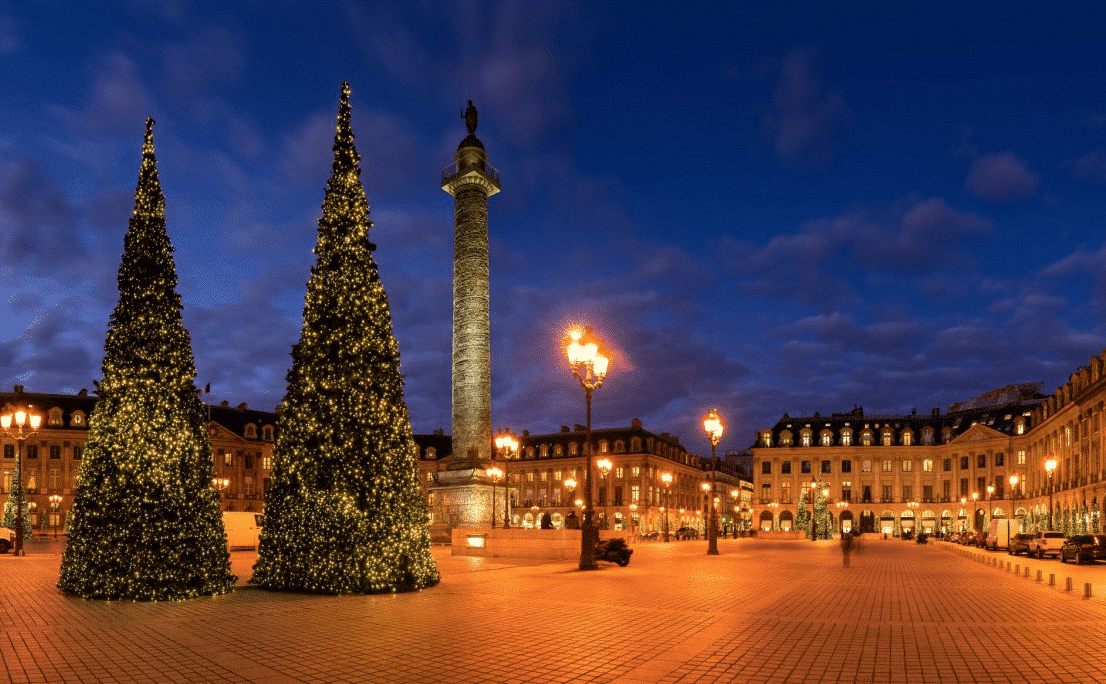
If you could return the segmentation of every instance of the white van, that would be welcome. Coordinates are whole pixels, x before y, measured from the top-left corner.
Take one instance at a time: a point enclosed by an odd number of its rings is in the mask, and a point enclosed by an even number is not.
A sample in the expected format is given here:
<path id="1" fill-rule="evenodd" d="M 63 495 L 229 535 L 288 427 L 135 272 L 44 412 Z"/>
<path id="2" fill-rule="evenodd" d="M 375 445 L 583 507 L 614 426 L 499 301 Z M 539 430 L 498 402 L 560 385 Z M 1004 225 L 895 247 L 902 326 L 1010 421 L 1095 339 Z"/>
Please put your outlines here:
<path id="1" fill-rule="evenodd" d="M 1008 549 L 1010 539 L 1020 532 L 1020 521 L 1016 519 L 1012 520 L 1005 518 L 991 519 L 985 543 L 985 547 L 992 550 L 1003 549 Z"/>
<path id="2" fill-rule="evenodd" d="M 224 511 L 222 515 L 228 543 L 228 550 L 238 548 L 249 548 L 254 550 L 258 548 L 260 534 L 264 516 L 260 513 Z"/>

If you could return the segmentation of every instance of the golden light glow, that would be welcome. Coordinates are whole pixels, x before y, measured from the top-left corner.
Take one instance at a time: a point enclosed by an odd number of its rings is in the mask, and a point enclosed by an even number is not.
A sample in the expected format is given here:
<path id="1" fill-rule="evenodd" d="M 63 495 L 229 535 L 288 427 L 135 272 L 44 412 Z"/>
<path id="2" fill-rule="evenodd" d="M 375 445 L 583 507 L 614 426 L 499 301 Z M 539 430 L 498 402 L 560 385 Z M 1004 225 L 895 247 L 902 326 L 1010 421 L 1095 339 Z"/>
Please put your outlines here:
<path id="1" fill-rule="evenodd" d="M 498 482 L 503 475 L 503 471 L 496 467 L 492 467 L 494 468 L 487 469 L 486 472 L 488 476 L 492 477 L 495 482 Z"/>
<path id="2" fill-rule="evenodd" d="M 601 459 L 595 464 L 599 469 L 604 477 L 608 474 L 612 467 L 612 462 L 608 459 Z"/>
<path id="3" fill-rule="evenodd" d="M 577 482 L 571 478 L 564 481 L 564 485 L 570 490 L 568 491 L 574 491 L 577 485 Z"/>
<path id="4" fill-rule="evenodd" d="M 23 411 L 17 411 L 15 414 L 15 418 L 16 422 L 19 427 L 23 427 L 25 425 L 27 414 Z"/>
<path id="5" fill-rule="evenodd" d="M 712 443 L 716 445 L 723 435 L 724 430 L 724 426 L 716 408 L 711 408 L 703 421 L 704 428 L 708 435 Z"/>
<path id="6" fill-rule="evenodd" d="M 704 492 L 708 492 L 711 488 L 711 484 L 708 482 L 702 482 L 701 484 L 701 488 L 702 488 Z"/>
<path id="7" fill-rule="evenodd" d="M 670 473 L 665 473 L 661 475 L 661 479 L 665 484 L 667 486 L 671 485 L 674 476 Z"/>
<path id="8" fill-rule="evenodd" d="M 1053 470 L 1055 470 L 1057 466 L 1057 462 L 1055 458 L 1051 458 L 1046 461 L 1044 465 L 1045 469 L 1051 477 L 1051 475 Z"/>
<path id="9" fill-rule="evenodd" d="M 11 425 L 12 417 L 10 414 L 6 414 L 0 417 L 0 425 L 5 429 L 9 429 Z"/>
<path id="10" fill-rule="evenodd" d="M 1009 478 L 1009 483 L 1010 483 L 1012 487 L 1016 487 L 1019 481 L 1019 477 L 1016 475 L 1011 475 Z"/>

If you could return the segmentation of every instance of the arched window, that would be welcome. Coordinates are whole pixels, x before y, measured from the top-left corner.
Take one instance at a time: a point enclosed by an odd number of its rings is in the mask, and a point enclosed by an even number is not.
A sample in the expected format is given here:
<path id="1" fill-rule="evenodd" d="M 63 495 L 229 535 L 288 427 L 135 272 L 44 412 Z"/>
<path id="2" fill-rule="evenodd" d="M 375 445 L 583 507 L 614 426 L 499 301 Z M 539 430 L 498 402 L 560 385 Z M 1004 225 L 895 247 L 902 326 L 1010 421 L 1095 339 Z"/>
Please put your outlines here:
<path id="1" fill-rule="evenodd" d="M 425 453 L 425 458 L 428 460 L 434 460 L 436 457 L 436 451 L 435 447 L 427 447 Z"/>
<path id="2" fill-rule="evenodd" d="M 761 442 L 763 447 L 772 447 L 772 433 L 769 429 L 762 432 L 762 438 Z"/>
<path id="3" fill-rule="evenodd" d="M 883 446 L 891 446 L 893 443 L 893 433 L 890 427 L 886 427 L 882 429 L 881 438 L 881 442 Z"/>
<path id="4" fill-rule="evenodd" d="M 934 432 L 931 427 L 927 427 L 922 430 L 921 441 L 922 445 L 932 445 L 934 441 Z"/>
<path id="5" fill-rule="evenodd" d="M 553 454 L 558 457 L 563 455 L 563 446 L 559 443 L 554 445 L 553 450 Z"/>
<path id="6" fill-rule="evenodd" d="M 861 444 L 864 446 L 871 446 L 873 438 L 873 435 L 871 431 L 865 428 L 861 435 Z"/>
<path id="7" fill-rule="evenodd" d="M 844 428 L 841 432 L 841 445 L 846 447 L 851 445 L 852 437 L 852 432 L 851 428 Z"/>
<path id="8" fill-rule="evenodd" d="M 578 455 L 578 443 L 574 442 L 570 442 L 568 448 L 568 452 L 570 456 Z"/>
<path id="9" fill-rule="evenodd" d="M 542 444 L 539 451 L 540 457 L 545 458 L 549 457 L 549 449 L 548 444 Z"/>
<path id="10" fill-rule="evenodd" d="M 787 430 L 780 433 L 780 447 L 792 447 L 792 433 Z"/>
<path id="11" fill-rule="evenodd" d="M 821 432 L 820 437 L 820 442 L 822 446 L 832 446 L 833 440 L 833 432 L 827 429 Z"/>
<path id="12" fill-rule="evenodd" d="M 60 426 L 62 423 L 62 412 L 60 408 L 53 408 L 49 410 L 48 417 L 48 425 L 56 426 Z"/>
<path id="13" fill-rule="evenodd" d="M 800 440 L 801 446 L 806 447 L 811 446 L 812 442 L 812 434 L 810 430 L 804 428 L 800 433 Z"/>
<path id="14" fill-rule="evenodd" d="M 913 444 L 913 434 L 911 430 L 907 429 L 902 432 L 901 439 L 903 445 L 909 446 Z"/>
<path id="15" fill-rule="evenodd" d="M 614 453 L 621 453 L 625 452 L 625 443 L 621 440 L 616 440 L 614 443 Z"/>
<path id="16" fill-rule="evenodd" d="M 82 411 L 74 411 L 71 417 L 71 425 L 78 427 L 84 427 L 86 423 L 85 416 Z"/>
<path id="17" fill-rule="evenodd" d="M 256 438 L 256 426 L 252 423 L 246 425 L 245 430 L 245 437 L 250 438 Z"/>
<path id="18" fill-rule="evenodd" d="M 273 441 L 273 430 L 272 426 L 264 426 L 262 430 L 263 440 L 268 441 Z"/>
<path id="19" fill-rule="evenodd" d="M 631 440 L 631 450 L 634 452 L 641 452 L 641 439 L 638 437 L 633 437 Z"/>

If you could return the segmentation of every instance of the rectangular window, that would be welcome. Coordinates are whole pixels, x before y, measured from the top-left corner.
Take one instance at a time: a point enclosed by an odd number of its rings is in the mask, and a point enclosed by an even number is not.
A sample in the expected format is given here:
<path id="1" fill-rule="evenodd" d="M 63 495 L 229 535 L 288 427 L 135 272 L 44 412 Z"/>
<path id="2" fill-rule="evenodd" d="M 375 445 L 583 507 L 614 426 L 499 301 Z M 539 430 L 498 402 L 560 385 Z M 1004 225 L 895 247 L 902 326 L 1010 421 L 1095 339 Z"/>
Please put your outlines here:
<path id="1" fill-rule="evenodd" d="M 872 465 L 871 461 L 866 460 L 862 462 L 862 472 L 872 472 Z"/>
<path id="2" fill-rule="evenodd" d="M 3 448 L 3 457 L 6 459 L 15 459 L 15 445 L 9 444 L 5 444 Z"/>
<path id="3" fill-rule="evenodd" d="M 923 502 L 927 503 L 931 503 L 933 500 L 933 484 L 923 484 Z"/>
<path id="4" fill-rule="evenodd" d="M 928 473 L 933 472 L 933 459 L 923 459 L 923 471 Z"/>
<path id="5" fill-rule="evenodd" d="M 618 467 L 614 470 L 616 470 L 616 478 L 622 479 L 624 475 L 624 471 L 623 467 Z"/>
<path id="6" fill-rule="evenodd" d="M 1026 461 L 1026 454 L 1025 450 L 1019 450 L 1017 456 L 1017 465 L 1025 465 Z"/>
<path id="7" fill-rule="evenodd" d="M 846 459 L 841 461 L 841 473 L 851 473 L 851 460 Z"/>
<path id="8" fill-rule="evenodd" d="M 771 475 L 772 469 L 772 463 L 769 461 L 763 461 L 762 464 L 762 475 Z"/>
<path id="9" fill-rule="evenodd" d="M 828 474 L 832 472 L 831 466 L 832 462 L 829 460 L 821 460 L 821 473 Z"/>
<path id="10" fill-rule="evenodd" d="M 842 484 L 841 495 L 841 499 L 845 501 L 851 501 L 851 481 L 843 481 Z"/>
<path id="11" fill-rule="evenodd" d="M 631 476 L 635 478 L 640 477 L 640 466 L 633 466 L 631 470 Z"/>
<path id="12" fill-rule="evenodd" d="M 805 461 L 801 461 L 801 473 L 806 474 L 811 474 L 811 461 L 807 460 L 803 460 Z"/>
<path id="13" fill-rule="evenodd" d="M 547 471 L 544 471 L 540 473 L 540 481 L 544 482 L 547 481 L 548 473 Z"/>
<path id="14" fill-rule="evenodd" d="M 960 459 L 960 470 L 967 470 L 969 467 L 969 460 L 968 456 L 962 456 Z"/>
<path id="15" fill-rule="evenodd" d="M 912 472 L 913 464 L 912 460 L 907 460 L 902 461 L 902 472 Z"/>
<path id="16" fill-rule="evenodd" d="M 893 472 L 893 465 L 892 461 L 888 459 L 884 459 L 882 462 L 882 472 Z"/>
<path id="17" fill-rule="evenodd" d="M 976 493 L 983 495 L 985 495 L 986 489 L 986 477 L 978 477 L 977 480 L 977 488 Z"/>
<path id="18" fill-rule="evenodd" d="M 83 456 L 83 451 L 84 449 L 83 445 L 75 445 L 73 448 L 73 457 L 72 455 L 73 460 L 81 460 Z"/>
<path id="19" fill-rule="evenodd" d="M 960 478 L 960 497 L 966 497 L 968 494 L 969 482 L 969 478 Z"/>
<path id="20" fill-rule="evenodd" d="M 248 454 L 244 456 L 244 467 L 247 469 L 253 469 L 253 457 Z"/>
<path id="21" fill-rule="evenodd" d="M 888 503 L 892 501 L 892 485 L 886 483 L 882 485 L 882 503 Z"/>
<path id="22" fill-rule="evenodd" d="M 640 500 L 640 485 L 631 485 L 631 502 L 635 503 Z"/>
<path id="23" fill-rule="evenodd" d="M 995 454 L 994 461 L 994 466 L 999 467 L 1004 466 L 1004 453 L 1000 452 Z"/>
<path id="24" fill-rule="evenodd" d="M 26 457 L 29 459 L 38 459 L 38 446 L 30 444 L 26 446 Z"/>
<path id="25" fill-rule="evenodd" d="M 223 454 L 224 466 L 233 466 L 233 453 L 224 451 Z"/>
<path id="26" fill-rule="evenodd" d="M 262 470 L 271 470 L 271 457 L 265 455 L 262 459 Z"/>
<path id="27" fill-rule="evenodd" d="M 977 468 L 986 468 L 986 454 L 977 454 Z"/>
<path id="28" fill-rule="evenodd" d="M 761 503 L 767 503 L 771 502 L 772 486 L 770 483 L 765 483 L 761 485 Z"/>
<path id="29" fill-rule="evenodd" d="M 534 482 L 534 473 L 532 472 L 527 472 L 526 475 L 526 481 L 531 483 Z"/>
<path id="30" fill-rule="evenodd" d="M 947 472 L 951 472 L 951 458 L 945 458 L 943 461 L 943 471 Z"/>
<path id="31" fill-rule="evenodd" d="M 782 461 L 781 464 L 781 474 L 791 474 L 791 461 Z"/>
<path id="32" fill-rule="evenodd" d="M 606 505 L 606 488 L 599 488 L 598 493 L 598 499 L 597 504 L 601 506 Z"/>
<path id="33" fill-rule="evenodd" d="M 862 503 L 871 503 L 872 500 L 871 485 L 865 483 L 862 487 Z"/>
<path id="34" fill-rule="evenodd" d="M 49 485 L 50 489 L 56 492 L 60 491 L 61 486 L 60 475 L 60 470 L 56 468 L 52 468 L 50 471 L 50 483 Z"/>
<path id="35" fill-rule="evenodd" d="M 948 502 L 951 498 L 951 480 L 942 480 L 942 500 Z"/>
<path id="36" fill-rule="evenodd" d="M 614 498 L 614 505 L 619 506 L 623 505 L 623 487 L 620 485 L 616 485 L 613 492 Z"/>
<path id="37" fill-rule="evenodd" d="M 791 482 L 781 482 L 780 486 L 781 494 L 781 499 L 780 503 L 791 503 Z"/>
<path id="38" fill-rule="evenodd" d="M 49 448 L 50 459 L 55 460 L 61 460 L 61 445 L 51 445 Z"/>
<path id="39" fill-rule="evenodd" d="M 11 483 L 13 476 L 13 471 L 9 470 L 3 471 L 2 488 L 2 493 L 9 493 L 11 488 Z"/>
<path id="40" fill-rule="evenodd" d="M 912 485 L 902 485 L 902 497 L 903 501 L 911 501 L 913 498 L 913 489 Z"/>

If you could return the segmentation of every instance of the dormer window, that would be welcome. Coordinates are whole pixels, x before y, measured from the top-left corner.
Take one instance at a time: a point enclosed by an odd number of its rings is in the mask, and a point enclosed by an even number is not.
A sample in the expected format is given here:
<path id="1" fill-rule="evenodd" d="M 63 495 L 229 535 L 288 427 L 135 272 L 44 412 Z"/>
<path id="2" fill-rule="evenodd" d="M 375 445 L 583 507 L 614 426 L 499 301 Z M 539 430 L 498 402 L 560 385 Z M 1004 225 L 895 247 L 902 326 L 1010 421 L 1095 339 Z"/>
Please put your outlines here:
<path id="1" fill-rule="evenodd" d="M 904 430 L 901 437 L 902 443 L 904 445 L 909 446 L 913 444 L 913 436 L 912 431 L 908 430 Z"/>
<path id="2" fill-rule="evenodd" d="M 851 445 L 852 437 L 852 431 L 850 428 L 846 428 L 841 431 L 841 445 L 846 447 Z"/>
<path id="3" fill-rule="evenodd" d="M 1015 423 L 1015 435 L 1021 435 L 1025 433 L 1025 421 L 1023 417 L 1019 417 Z"/>
<path id="4" fill-rule="evenodd" d="M 83 427 L 85 424 L 85 418 L 83 413 L 79 411 L 75 411 L 71 416 L 70 425 L 76 427 Z"/>
<path id="5" fill-rule="evenodd" d="M 541 444 L 540 447 L 540 458 L 547 458 L 549 455 L 549 448 L 548 444 Z"/>
<path id="6" fill-rule="evenodd" d="M 264 426 L 262 429 L 262 437 L 264 441 L 273 441 L 273 430 L 272 426 Z"/>
<path id="7" fill-rule="evenodd" d="M 252 424 L 247 424 L 245 428 L 245 437 L 247 438 L 256 439 L 257 434 L 256 430 L 256 426 Z"/>
<path id="8" fill-rule="evenodd" d="M 823 430 L 820 435 L 820 442 L 822 446 L 832 446 L 833 436 L 831 430 Z"/>
<path id="9" fill-rule="evenodd" d="M 780 447 L 792 447 L 792 432 L 786 430 L 780 434 Z"/>
<path id="10" fill-rule="evenodd" d="M 762 447 L 772 447 L 772 432 L 767 430 L 762 433 Z"/>
<path id="11" fill-rule="evenodd" d="M 625 443 L 621 440 L 616 440 L 614 443 L 614 453 L 621 453 L 625 452 Z"/>
<path id="12" fill-rule="evenodd" d="M 893 443 L 893 434 L 890 428 L 884 428 L 881 434 L 881 442 L 883 446 L 891 446 Z"/>
<path id="13" fill-rule="evenodd" d="M 861 439 L 861 444 L 864 446 L 872 446 L 873 435 L 871 431 L 866 429 L 862 432 Z"/>
<path id="14" fill-rule="evenodd" d="M 803 429 L 800 434 L 800 440 L 801 446 L 806 447 L 811 446 L 812 442 L 812 433 L 807 429 Z"/>
<path id="15" fill-rule="evenodd" d="M 60 426 L 62 423 L 62 413 L 60 408 L 53 408 L 48 413 L 47 424 L 53 426 Z"/>
<path id="16" fill-rule="evenodd" d="M 638 437 L 633 437 L 631 440 L 631 450 L 636 453 L 641 451 L 641 439 Z"/>
<path id="17" fill-rule="evenodd" d="M 934 441 L 934 432 L 932 428 L 928 427 L 923 429 L 921 437 L 921 443 L 924 445 L 932 445 Z"/>
<path id="18" fill-rule="evenodd" d="M 425 460 L 432 460 L 436 459 L 436 448 L 431 446 L 426 448 L 425 453 Z"/>

